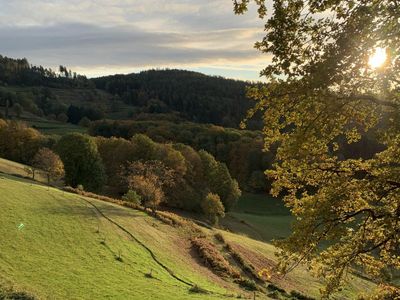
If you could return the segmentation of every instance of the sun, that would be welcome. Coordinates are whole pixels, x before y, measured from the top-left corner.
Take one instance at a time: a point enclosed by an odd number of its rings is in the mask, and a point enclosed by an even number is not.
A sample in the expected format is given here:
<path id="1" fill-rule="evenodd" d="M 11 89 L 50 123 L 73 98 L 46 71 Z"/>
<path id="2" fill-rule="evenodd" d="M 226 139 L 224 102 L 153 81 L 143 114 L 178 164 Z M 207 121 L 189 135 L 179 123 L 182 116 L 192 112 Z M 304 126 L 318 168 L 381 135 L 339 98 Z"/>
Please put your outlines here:
<path id="1" fill-rule="evenodd" d="M 375 52 L 370 56 L 368 64 L 369 63 L 370 68 L 376 69 L 382 66 L 385 62 L 387 58 L 386 50 L 385 48 L 377 47 L 376 49 L 375 47 Z"/>

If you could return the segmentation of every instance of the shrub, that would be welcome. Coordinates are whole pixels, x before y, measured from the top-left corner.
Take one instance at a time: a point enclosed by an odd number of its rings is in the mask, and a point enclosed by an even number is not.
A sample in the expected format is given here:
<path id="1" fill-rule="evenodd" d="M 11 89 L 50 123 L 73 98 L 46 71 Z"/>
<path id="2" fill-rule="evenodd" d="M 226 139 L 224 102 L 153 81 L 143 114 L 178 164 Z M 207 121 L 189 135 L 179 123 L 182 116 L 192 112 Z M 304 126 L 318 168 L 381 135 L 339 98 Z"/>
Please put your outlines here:
<path id="1" fill-rule="evenodd" d="M 250 291 L 254 291 L 258 290 L 257 284 L 252 280 L 245 278 L 241 277 L 241 278 L 235 280 L 235 283 L 239 284 L 242 287 Z"/>
<path id="2" fill-rule="evenodd" d="M 138 205 L 142 204 L 141 203 L 141 196 L 136 193 L 135 191 L 131 190 L 129 190 L 122 198 L 122 200 Z"/>
<path id="3" fill-rule="evenodd" d="M 3 300 L 9 299 L 28 300 L 35 300 L 36 298 L 28 293 L 23 291 L 18 291 L 10 289 L 4 289 L 2 290 L 0 286 L 0 299 L 5 299 Z"/>
<path id="4" fill-rule="evenodd" d="M 248 261 L 238 252 L 237 252 L 231 244 L 227 243 L 226 246 L 227 251 L 229 252 L 232 257 L 240 266 L 243 270 L 252 276 L 255 280 L 259 281 L 263 281 L 258 275 L 254 266 Z"/>
<path id="5" fill-rule="evenodd" d="M 201 206 L 204 213 L 206 215 L 208 219 L 213 225 L 218 224 L 218 221 L 219 217 L 225 217 L 225 212 L 224 214 L 225 209 L 221 201 L 219 196 L 216 194 L 210 193 L 209 192 L 203 201 L 202 200 Z"/>
<path id="6" fill-rule="evenodd" d="M 170 212 L 158 211 L 154 214 L 157 219 L 158 219 L 167 224 L 181 227 L 188 232 L 189 232 L 189 234 L 192 238 L 199 237 L 205 237 L 205 235 L 202 229 L 196 224 L 192 221 L 179 216 Z"/>
<path id="7" fill-rule="evenodd" d="M 287 294 L 285 290 L 273 284 L 269 284 L 268 286 L 268 290 L 271 291 L 276 291 L 283 294 Z"/>
<path id="8" fill-rule="evenodd" d="M 90 119 L 85 116 L 86 117 L 84 117 L 79 121 L 78 125 L 84 127 L 88 128 L 89 127 L 91 122 Z"/>
<path id="9" fill-rule="evenodd" d="M 239 278 L 239 273 L 235 270 L 232 267 L 229 263 L 221 254 L 215 246 L 211 242 L 204 238 L 195 238 L 191 240 L 191 241 L 194 248 L 202 259 L 204 264 L 220 276 L 227 277 Z"/>
<path id="10" fill-rule="evenodd" d="M 297 300 L 315 300 L 315 298 L 309 297 L 304 295 L 299 292 L 293 290 L 293 291 L 289 292 L 291 293 L 289 294 Z"/>
<path id="11" fill-rule="evenodd" d="M 222 234 L 218 232 L 218 234 L 217 232 L 214 236 L 216 240 L 224 244 L 226 244 L 226 242 Z"/>
<path id="12" fill-rule="evenodd" d="M 151 268 L 150 272 L 144 274 L 146 275 L 143 275 L 147 278 L 155 279 L 154 274 L 153 276 L 153 271 Z"/>

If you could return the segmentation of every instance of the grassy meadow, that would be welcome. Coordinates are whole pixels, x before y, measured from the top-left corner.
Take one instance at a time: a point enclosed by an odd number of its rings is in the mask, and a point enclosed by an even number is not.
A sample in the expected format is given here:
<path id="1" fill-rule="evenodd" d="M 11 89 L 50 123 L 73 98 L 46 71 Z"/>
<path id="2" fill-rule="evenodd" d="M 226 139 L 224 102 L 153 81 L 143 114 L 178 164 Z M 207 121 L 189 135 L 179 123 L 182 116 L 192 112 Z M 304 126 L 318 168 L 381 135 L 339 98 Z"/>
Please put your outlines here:
<path id="1" fill-rule="evenodd" d="M 194 266 L 193 259 L 182 256 L 179 247 L 180 234 L 174 228 L 157 221 L 143 213 L 91 199 L 104 213 L 124 226 L 154 251 L 158 258 L 179 276 L 217 294 L 202 295 L 190 293 L 188 286 L 176 280 L 155 262 L 146 250 L 117 227 L 100 216 L 96 210 L 78 196 L 42 186 L 8 176 L 2 175 L 0 181 L 2 209 L 0 213 L 0 235 L 2 239 L 0 246 L 0 280 L 3 286 L 11 286 L 15 289 L 28 292 L 40 299 L 158 299 L 186 299 L 220 299 L 221 294 L 230 294 L 229 289 L 219 285 L 206 268 Z M 154 278 L 149 278 L 145 275 L 151 272 Z M 23 228 L 19 228 L 20 224 L 24 224 Z"/>
<path id="2" fill-rule="evenodd" d="M 0 221 L 0 286 L 34 295 L 38 299 L 232 299 L 237 297 L 252 298 L 254 294 L 245 291 L 231 281 L 222 278 L 216 275 L 201 262 L 191 247 L 189 238 L 183 229 L 165 224 L 142 212 L 112 204 L 47 187 L 28 180 L 14 177 L 3 173 L 0 177 L 1 202 Z M 276 264 L 275 248 L 270 244 L 233 232 L 204 229 L 204 233 L 211 241 L 216 232 L 220 232 L 235 248 L 255 266 L 260 269 Z M 305 267 L 301 266 L 284 278 L 274 276 L 271 281 L 274 285 L 289 291 L 295 290 L 318 299 L 318 293 L 322 282 L 309 274 Z M 348 285 L 335 299 L 354 299 L 356 294 L 371 289 L 374 284 L 359 278 L 351 277 Z M 157 259 L 170 269 L 178 278 L 207 290 L 208 294 L 191 293 L 189 286 L 179 281 L 158 264 L 143 245 L 152 250 Z M 102 216 L 90 203 L 94 204 L 103 213 L 135 236 L 144 245 L 140 244 L 114 224 Z M 234 214 L 247 210 L 245 203 L 239 203 Z M 271 299 L 264 294 L 257 293 L 257 299 Z M 8 161 L 1 160 L 0 165 L 4 169 Z M 273 227 L 271 219 L 267 226 Z M 247 212 L 243 215 L 253 215 Z"/>
<path id="3" fill-rule="evenodd" d="M 275 239 L 278 239 L 286 237 L 290 234 L 291 224 L 293 218 L 290 213 L 289 209 L 285 207 L 281 199 L 272 197 L 266 194 L 254 194 L 244 193 L 232 211 L 228 213 L 225 219 L 221 221 L 221 224 L 232 231 L 241 233 L 258 240 L 269 242 Z"/>

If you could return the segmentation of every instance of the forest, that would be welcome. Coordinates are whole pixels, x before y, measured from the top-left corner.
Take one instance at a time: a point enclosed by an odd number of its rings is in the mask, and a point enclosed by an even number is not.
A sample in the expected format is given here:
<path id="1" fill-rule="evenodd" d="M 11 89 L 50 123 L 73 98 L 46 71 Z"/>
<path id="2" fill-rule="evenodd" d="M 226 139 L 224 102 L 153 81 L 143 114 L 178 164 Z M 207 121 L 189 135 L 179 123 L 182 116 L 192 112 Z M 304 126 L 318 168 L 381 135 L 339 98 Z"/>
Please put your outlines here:
<path id="1" fill-rule="evenodd" d="M 251 83 L 242 81 L 228 79 L 220 77 L 212 77 L 202 74 L 194 72 L 178 70 L 170 70 L 150 70 L 136 74 L 124 75 L 118 75 L 96 78 L 93 81 L 98 89 L 104 90 L 114 95 L 118 95 L 123 102 L 130 105 L 142 107 L 149 107 L 149 113 L 163 113 L 173 111 L 177 111 L 189 121 L 201 123 L 210 123 L 227 127 L 233 127 L 237 128 L 251 106 L 251 104 L 246 97 L 246 87 Z M 260 128 L 261 123 L 253 120 L 250 125 L 251 128 Z"/>
<path id="2" fill-rule="evenodd" d="M 145 135 L 139 134 L 134 135 L 131 139 L 94 137 L 77 133 L 67 134 L 56 140 L 48 137 L 18 121 L 5 121 L 0 119 L 0 157 L 32 166 L 29 172 L 34 177 L 36 169 L 46 170 L 46 165 L 50 170 L 48 175 L 53 174 L 52 165 L 57 169 L 59 164 L 47 163 L 57 156 L 65 171 L 65 183 L 70 186 L 115 197 L 123 197 L 138 204 L 142 204 L 155 208 L 162 204 L 166 206 L 212 215 L 213 221 L 216 214 L 220 215 L 232 208 L 241 194 L 237 181 L 232 178 L 226 165 L 216 160 L 213 155 L 203 150 L 197 151 L 189 146 L 180 143 L 174 144 L 156 143 Z M 205 201 L 211 201 L 211 205 L 205 206 Z"/>
<path id="3" fill-rule="evenodd" d="M 137 74 L 119 75 L 89 79 L 70 70 L 64 66 L 60 66 L 57 72 L 43 67 L 30 65 L 26 59 L 16 59 L 0 56 L 0 86 L 22 86 L 33 87 L 28 95 L 18 95 L 0 88 L 2 105 L 6 105 L 5 98 L 10 98 L 10 107 L 15 102 L 22 102 L 24 108 L 36 114 L 52 115 L 67 114 L 69 122 L 76 124 L 84 117 L 93 120 L 100 119 L 99 114 L 104 113 L 106 109 L 97 108 L 101 112 L 91 113 L 84 110 L 96 110 L 96 104 L 86 107 L 70 105 L 60 108 L 55 95 L 51 93 L 51 88 L 73 88 L 80 89 L 82 93 L 89 93 L 85 96 L 95 102 L 97 98 L 101 98 L 98 91 L 106 91 L 110 100 L 110 109 L 115 109 L 124 104 L 131 108 L 131 116 L 140 113 L 160 114 L 165 113 L 178 113 L 180 117 L 188 121 L 199 123 L 209 123 L 222 126 L 238 128 L 251 104 L 246 98 L 246 87 L 249 82 L 228 79 L 181 70 L 149 70 Z M 254 119 L 248 125 L 250 129 L 261 128 L 261 121 Z M 25 98 L 30 98 L 34 103 L 25 103 Z"/>

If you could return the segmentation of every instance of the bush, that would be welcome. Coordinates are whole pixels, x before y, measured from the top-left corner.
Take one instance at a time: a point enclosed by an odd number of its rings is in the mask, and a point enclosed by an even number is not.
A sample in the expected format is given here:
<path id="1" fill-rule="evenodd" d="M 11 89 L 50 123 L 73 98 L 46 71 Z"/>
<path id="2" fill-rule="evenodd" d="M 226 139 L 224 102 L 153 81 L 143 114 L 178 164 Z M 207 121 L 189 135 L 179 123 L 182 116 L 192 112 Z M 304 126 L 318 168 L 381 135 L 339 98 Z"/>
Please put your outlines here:
<path id="1" fill-rule="evenodd" d="M 188 232 L 189 232 L 189 234 L 192 238 L 201 237 L 205 237 L 205 235 L 202 229 L 196 224 L 192 221 L 179 216 L 173 213 L 169 212 L 160 211 L 156 211 L 154 215 L 156 218 L 165 223 L 169 225 L 177 226 L 181 227 Z"/>
<path id="2" fill-rule="evenodd" d="M 275 285 L 271 284 L 269 284 L 267 288 L 269 292 L 267 295 L 271 298 L 274 299 L 292 299 L 291 295 L 288 294 L 284 289 L 280 288 Z"/>
<path id="3" fill-rule="evenodd" d="M 226 243 L 225 239 L 222 234 L 218 232 L 218 234 L 217 232 L 214 236 L 216 240 L 224 244 L 226 244 Z"/>
<path id="4" fill-rule="evenodd" d="M 290 294 L 293 297 L 297 300 L 315 300 L 315 298 L 309 297 L 304 295 L 299 292 L 295 291 L 291 291 Z"/>
<path id="5" fill-rule="evenodd" d="M 141 203 L 141 196 L 136 193 L 135 191 L 131 190 L 129 190 L 122 198 L 122 200 L 138 205 L 142 204 Z"/>
<path id="6" fill-rule="evenodd" d="M 240 286 L 250 291 L 254 291 L 258 290 L 256 283 L 252 280 L 245 278 L 235 279 L 235 283 L 239 284 Z"/>
<path id="7" fill-rule="evenodd" d="M 196 238 L 191 240 L 193 248 L 194 248 L 202 259 L 205 265 L 214 271 L 217 275 L 225 277 L 229 277 L 238 278 L 240 277 L 239 273 L 235 270 L 232 267 L 226 259 L 222 255 L 215 246 L 211 242 L 204 238 Z"/>
<path id="8" fill-rule="evenodd" d="M 32 295 L 28 294 L 27 292 L 21 291 L 17 291 L 10 289 L 1 290 L 1 286 L 0 288 L 0 299 L 5 299 L 3 300 L 9 299 L 28 300 L 35 300 L 36 298 Z"/>
<path id="9" fill-rule="evenodd" d="M 258 281 L 263 282 L 263 280 L 261 279 L 256 271 L 256 268 L 248 261 L 238 252 L 233 248 L 231 244 L 227 243 L 229 244 L 226 244 L 226 248 L 227 250 L 235 261 L 239 264 L 244 271 L 251 275 L 254 279 Z"/>
<path id="10" fill-rule="evenodd" d="M 88 128 L 90 126 L 91 122 L 89 118 L 85 117 L 84 117 L 79 121 L 78 125 L 84 127 Z"/>

